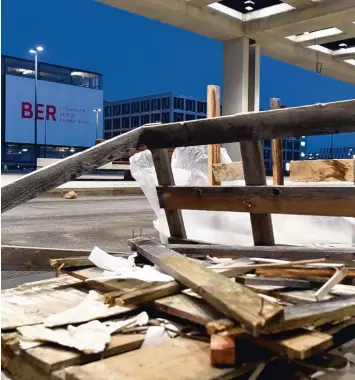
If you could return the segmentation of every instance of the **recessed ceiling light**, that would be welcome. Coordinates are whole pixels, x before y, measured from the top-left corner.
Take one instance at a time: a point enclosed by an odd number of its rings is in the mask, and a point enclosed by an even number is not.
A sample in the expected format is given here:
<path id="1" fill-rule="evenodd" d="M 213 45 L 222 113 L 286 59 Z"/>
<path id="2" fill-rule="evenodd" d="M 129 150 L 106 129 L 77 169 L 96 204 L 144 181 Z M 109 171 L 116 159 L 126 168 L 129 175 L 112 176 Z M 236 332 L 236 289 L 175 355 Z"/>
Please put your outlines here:
<path id="1" fill-rule="evenodd" d="M 250 11 L 254 9 L 254 8 L 250 6 L 247 6 L 244 8 L 248 11 Z"/>
<path id="2" fill-rule="evenodd" d="M 345 43 L 341 43 L 340 42 L 339 47 L 347 47 L 347 44 Z"/>
<path id="3" fill-rule="evenodd" d="M 244 4 L 255 4 L 254 1 L 250 0 L 246 0 L 245 2 L 244 0 Z"/>

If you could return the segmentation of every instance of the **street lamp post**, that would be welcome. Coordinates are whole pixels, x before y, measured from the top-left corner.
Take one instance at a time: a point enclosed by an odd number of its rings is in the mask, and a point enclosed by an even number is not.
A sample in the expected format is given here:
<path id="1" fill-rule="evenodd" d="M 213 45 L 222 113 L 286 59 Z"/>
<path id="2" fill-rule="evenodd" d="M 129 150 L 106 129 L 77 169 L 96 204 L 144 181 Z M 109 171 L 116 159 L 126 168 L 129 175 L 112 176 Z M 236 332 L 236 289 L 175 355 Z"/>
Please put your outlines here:
<path id="1" fill-rule="evenodd" d="M 99 114 L 102 110 L 100 108 L 96 108 L 92 110 L 96 113 L 96 140 L 98 140 L 99 124 Z"/>
<path id="2" fill-rule="evenodd" d="M 35 90 L 34 111 L 34 153 L 35 171 L 37 168 L 38 146 L 38 140 L 37 119 L 37 96 L 38 76 L 38 52 L 42 52 L 44 47 L 38 46 L 37 45 L 36 49 L 30 49 L 29 51 L 30 53 L 35 55 Z"/>

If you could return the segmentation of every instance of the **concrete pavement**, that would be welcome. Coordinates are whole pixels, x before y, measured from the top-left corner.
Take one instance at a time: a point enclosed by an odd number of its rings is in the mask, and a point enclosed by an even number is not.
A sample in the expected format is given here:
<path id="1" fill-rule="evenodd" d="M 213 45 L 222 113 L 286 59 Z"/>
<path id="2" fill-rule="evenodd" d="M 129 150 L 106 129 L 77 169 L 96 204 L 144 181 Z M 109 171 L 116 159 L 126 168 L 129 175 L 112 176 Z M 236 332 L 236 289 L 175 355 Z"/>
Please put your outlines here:
<path id="1" fill-rule="evenodd" d="M 80 197 L 74 200 L 38 198 L 2 214 L 2 244 L 7 245 L 36 246 L 41 247 L 91 249 L 96 245 L 105 250 L 118 251 L 130 251 L 126 242 L 128 238 L 132 237 L 132 231 L 137 236 L 141 233 L 146 236 L 158 236 L 152 224 L 155 217 L 146 199 L 140 196 L 101 197 Z M 16 285 L 28 281 L 34 281 L 49 275 L 48 273 L 28 272 L 2 272 L 2 284 L 3 288 Z"/>

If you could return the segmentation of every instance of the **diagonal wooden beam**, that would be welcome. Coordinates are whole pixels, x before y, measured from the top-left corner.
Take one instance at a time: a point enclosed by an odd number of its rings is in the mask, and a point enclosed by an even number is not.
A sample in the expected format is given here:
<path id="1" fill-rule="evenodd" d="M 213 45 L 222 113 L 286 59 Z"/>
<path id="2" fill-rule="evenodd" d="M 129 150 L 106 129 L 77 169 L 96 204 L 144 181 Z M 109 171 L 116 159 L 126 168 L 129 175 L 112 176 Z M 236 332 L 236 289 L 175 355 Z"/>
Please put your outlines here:
<path id="1" fill-rule="evenodd" d="M 67 182 L 79 177 L 86 172 L 97 168 L 116 159 L 126 157 L 131 150 L 136 151 L 144 128 L 141 127 L 95 146 L 84 151 L 68 157 L 22 177 L 12 183 L 1 188 L 1 213 L 7 211 L 29 200 L 34 198 L 41 193 L 57 187 Z"/>

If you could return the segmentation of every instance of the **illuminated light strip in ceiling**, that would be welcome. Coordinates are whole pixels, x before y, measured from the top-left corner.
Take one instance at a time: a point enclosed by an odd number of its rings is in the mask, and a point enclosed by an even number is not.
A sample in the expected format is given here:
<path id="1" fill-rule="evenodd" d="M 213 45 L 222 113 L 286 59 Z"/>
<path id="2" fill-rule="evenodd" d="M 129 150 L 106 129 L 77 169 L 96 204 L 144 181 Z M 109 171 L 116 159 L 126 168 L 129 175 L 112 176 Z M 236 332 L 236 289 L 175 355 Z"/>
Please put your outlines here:
<path id="1" fill-rule="evenodd" d="M 308 33 L 300 35 L 293 35 L 285 37 L 285 38 L 297 43 L 313 40 L 318 38 L 322 38 L 331 36 L 343 33 L 343 31 L 337 28 L 331 27 L 333 28 L 329 28 Z"/>
<path id="2" fill-rule="evenodd" d="M 333 55 L 336 56 L 341 55 L 339 56 L 346 54 L 350 54 L 355 53 L 355 47 L 352 47 L 348 48 L 344 48 L 334 51 L 333 50 Z"/>
<path id="3" fill-rule="evenodd" d="M 208 7 L 217 11 L 242 21 L 249 21 L 259 19 L 278 14 L 287 12 L 296 8 L 292 6 L 284 3 L 268 7 L 245 14 L 230 8 L 219 3 L 208 4 L 207 8 Z"/>
<path id="4" fill-rule="evenodd" d="M 333 54 L 332 50 L 329 49 L 320 45 L 310 45 L 312 46 L 308 46 L 308 48 L 313 50 L 321 52 L 326 54 L 331 55 Z"/>
<path id="5" fill-rule="evenodd" d="M 355 66 L 355 59 L 348 59 L 343 61 L 351 65 Z"/>

